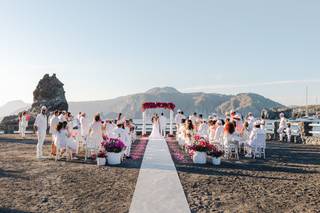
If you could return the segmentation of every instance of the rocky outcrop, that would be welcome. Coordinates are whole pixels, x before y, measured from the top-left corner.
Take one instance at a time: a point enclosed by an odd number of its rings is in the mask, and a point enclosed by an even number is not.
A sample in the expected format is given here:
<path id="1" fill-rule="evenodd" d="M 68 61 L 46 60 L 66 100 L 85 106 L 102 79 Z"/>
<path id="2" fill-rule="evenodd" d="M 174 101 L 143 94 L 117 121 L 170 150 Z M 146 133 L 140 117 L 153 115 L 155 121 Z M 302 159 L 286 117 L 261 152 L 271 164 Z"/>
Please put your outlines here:
<path id="1" fill-rule="evenodd" d="M 49 112 L 52 111 L 59 109 L 57 110 L 68 110 L 68 104 L 65 96 L 64 85 L 56 76 L 54 73 L 51 77 L 49 74 L 46 74 L 39 82 L 34 92 L 33 93 L 33 103 L 30 112 L 34 114 L 39 113 L 40 111 L 41 106 L 45 106 L 47 107 Z"/>
<path id="2" fill-rule="evenodd" d="M 49 112 L 56 110 L 68 110 L 68 104 L 65 96 L 64 85 L 56 76 L 54 73 L 52 76 L 46 74 L 39 82 L 33 94 L 33 103 L 30 109 L 27 111 L 30 116 L 29 127 L 26 129 L 32 129 L 36 115 L 39 113 L 42 106 L 46 106 Z M 4 117 L 0 124 L 0 130 L 3 130 L 7 132 L 17 131 L 19 129 L 18 122 L 18 115 L 13 115 Z"/>

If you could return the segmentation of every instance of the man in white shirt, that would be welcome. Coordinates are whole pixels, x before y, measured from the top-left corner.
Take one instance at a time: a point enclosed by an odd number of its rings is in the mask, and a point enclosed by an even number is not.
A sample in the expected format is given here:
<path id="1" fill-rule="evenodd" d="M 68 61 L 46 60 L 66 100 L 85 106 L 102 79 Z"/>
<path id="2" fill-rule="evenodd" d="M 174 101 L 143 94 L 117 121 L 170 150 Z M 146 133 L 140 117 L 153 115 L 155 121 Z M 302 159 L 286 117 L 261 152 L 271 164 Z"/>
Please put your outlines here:
<path id="1" fill-rule="evenodd" d="M 36 156 L 38 160 L 39 159 L 43 158 L 43 154 L 42 150 L 46 135 L 47 127 L 47 117 L 46 112 L 47 114 L 47 109 L 44 105 L 41 109 L 41 113 L 37 115 L 34 125 L 34 128 L 37 134 L 38 140 L 37 148 L 37 152 Z"/>
<path id="2" fill-rule="evenodd" d="M 81 117 L 80 118 L 80 125 L 81 135 L 85 141 L 86 141 L 89 134 L 89 127 L 90 125 L 88 119 L 86 117 L 86 113 L 82 113 Z"/>
<path id="3" fill-rule="evenodd" d="M 165 117 L 163 113 L 161 113 L 161 115 L 159 119 L 160 123 L 160 127 L 161 135 L 165 137 L 166 135 L 167 118 Z"/>

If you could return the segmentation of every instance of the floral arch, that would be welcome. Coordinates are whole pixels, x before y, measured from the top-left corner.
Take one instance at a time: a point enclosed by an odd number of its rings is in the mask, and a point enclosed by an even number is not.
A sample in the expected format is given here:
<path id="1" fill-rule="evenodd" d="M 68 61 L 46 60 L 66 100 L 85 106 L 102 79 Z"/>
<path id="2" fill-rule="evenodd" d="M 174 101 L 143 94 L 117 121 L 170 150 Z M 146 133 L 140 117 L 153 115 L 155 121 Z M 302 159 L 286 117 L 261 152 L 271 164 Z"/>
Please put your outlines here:
<path id="1" fill-rule="evenodd" d="M 146 135 L 146 110 L 151 109 L 162 108 L 168 110 L 170 110 L 170 135 L 173 135 L 173 121 L 174 111 L 175 107 L 176 107 L 174 103 L 156 102 L 146 102 L 142 104 L 142 135 Z"/>

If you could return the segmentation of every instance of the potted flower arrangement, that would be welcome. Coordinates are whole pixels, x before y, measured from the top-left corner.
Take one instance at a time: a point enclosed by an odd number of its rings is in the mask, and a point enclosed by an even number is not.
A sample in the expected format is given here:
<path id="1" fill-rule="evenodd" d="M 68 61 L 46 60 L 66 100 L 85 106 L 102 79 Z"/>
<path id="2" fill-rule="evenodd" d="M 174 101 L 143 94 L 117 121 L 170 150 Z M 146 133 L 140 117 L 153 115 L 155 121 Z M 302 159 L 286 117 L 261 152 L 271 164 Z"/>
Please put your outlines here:
<path id="1" fill-rule="evenodd" d="M 121 163 L 122 155 L 123 157 L 123 152 L 126 147 L 125 144 L 119 139 L 111 138 L 106 141 L 103 142 L 102 145 L 105 149 L 107 153 L 108 164 L 112 165 L 116 165 Z"/>
<path id="2" fill-rule="evenodd" d="M 221 163 L 221 156 L 225 155 L 224 154 L 224 151 L 217 149 L 219 148 L 213 145 L 212 144 L 208 152 L 208 155 L 212 157 L 212 164 L 215 165 L 220 165 Z"/>
<path id="3" fill-rule="evenodd" d="M 101 149 L 97 155 L 97 165 L 100 166 L 105 166 L 106 164 L 106 155 L 105 151 L 102 150 Z"/>
<path id="4" fill-rule="evenodd" d="M 204 164 L 206 163 L 207 155 L 208 150 L 209 152 L 210 145 L 207 139 L 204 138 L 199 136 L 200 135 L 195 135 L 194 137 L 194 141 L 192 145 L 188 147 L 189 151 L 189 152 L 191 155 L 194 163 L 199 164 Z"/>

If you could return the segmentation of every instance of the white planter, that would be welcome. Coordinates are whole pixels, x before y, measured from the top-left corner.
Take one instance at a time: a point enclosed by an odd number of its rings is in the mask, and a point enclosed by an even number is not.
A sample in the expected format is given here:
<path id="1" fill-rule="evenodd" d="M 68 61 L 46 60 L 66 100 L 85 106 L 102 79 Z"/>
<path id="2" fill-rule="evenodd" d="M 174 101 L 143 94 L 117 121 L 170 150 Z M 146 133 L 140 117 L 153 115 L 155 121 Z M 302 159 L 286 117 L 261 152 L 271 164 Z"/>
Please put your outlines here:
<path id="1" fill-rule="evenodd" d="M 108 164 L 113 165 L 117 165 L 121 163 L 121 158 L 123 154 L 122 152 L 118 153 L 110 152 L 108 152 L 108 157 L 107 155 L 108 160 Z"/>
<path id="2" fill-rule="evenodd" d="M 206 152 L 195 152 L 193 156 L 193 163 L 198 164 L 206 164 L 207 155 Z"/>
<path id="3" fill-rule="evenodd" d="M 215 165 L 220 165 L 221 163 L 221 157 L 212 157 L 212 164 Z"/>
<path id="4" fill-rule="evenodd" d="M 97 158 L 97 165 L 100 166 L 105 166 L 106 164 L 106 158 Z"/>

